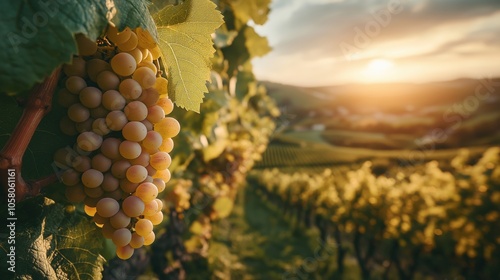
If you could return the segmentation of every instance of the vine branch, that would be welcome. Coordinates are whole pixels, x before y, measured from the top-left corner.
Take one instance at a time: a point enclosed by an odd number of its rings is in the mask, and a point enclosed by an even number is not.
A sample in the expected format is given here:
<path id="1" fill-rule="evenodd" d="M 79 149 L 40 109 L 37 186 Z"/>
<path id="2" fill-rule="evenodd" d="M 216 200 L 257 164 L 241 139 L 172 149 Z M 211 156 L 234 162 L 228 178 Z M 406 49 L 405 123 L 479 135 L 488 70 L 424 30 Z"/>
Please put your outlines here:
<path id="1" fill-rule="evenodd" d="M 39 193 L 41 188 L 54 181 L 54 177 L 50 176 L 37 181 L 32 184 L 26 182 L 22 177 L 21 171 L 23 156 L 38 126 L 42 119 L 51 109 L 53 94 L 59 79 L 61 69 L 57 68 L 54 72 L 41 83 L 34 86 L 30 93 L 22 115 L 9 139 L 0 152 L 0 176 L 3 194 L 6 198 L 9 192 L 9 179 L 15 183 L 15 198 L 17 203 L 27 197 L 25 196 L 35 195 Z M 15 172 L 13 177 L 9 170 Z"/>

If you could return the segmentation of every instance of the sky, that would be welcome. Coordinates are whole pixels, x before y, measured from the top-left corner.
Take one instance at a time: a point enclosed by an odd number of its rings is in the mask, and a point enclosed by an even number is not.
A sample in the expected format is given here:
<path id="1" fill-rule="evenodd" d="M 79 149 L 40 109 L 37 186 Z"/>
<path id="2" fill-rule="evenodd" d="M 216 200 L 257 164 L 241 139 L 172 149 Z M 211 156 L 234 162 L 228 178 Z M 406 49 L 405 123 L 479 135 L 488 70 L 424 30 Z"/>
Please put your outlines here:
<path id="1" fill-rule="evenodd" d="M 267 36 L 273 51 L 264 57 L 253 59 L 254 71 L 258 79 L 300 86 L 323 86 L 353 83 L 406 82 L 418 82 L 440 81 L 461 78 L 483 78 L 500 76 L 500 0 L 273 0 L 268 21 L 264 26 L 254 26 L 259 34 Z"/>

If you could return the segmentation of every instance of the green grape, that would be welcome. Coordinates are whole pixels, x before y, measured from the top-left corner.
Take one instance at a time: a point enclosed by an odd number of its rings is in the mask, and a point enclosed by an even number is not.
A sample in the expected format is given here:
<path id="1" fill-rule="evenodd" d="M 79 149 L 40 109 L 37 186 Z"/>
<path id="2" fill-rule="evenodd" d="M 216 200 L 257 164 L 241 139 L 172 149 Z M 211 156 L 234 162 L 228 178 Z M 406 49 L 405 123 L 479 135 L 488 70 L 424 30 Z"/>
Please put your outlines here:
<path id="1" fill-rule="evenodd" d="M 92 188 L 84 187 L 84 191 L 87 196 L 91 198 L 100 199 L 104 193 L 104 192 L 101 187 Z M 96 204 L 97 206 L 97 201 Z"/>
<path id="2" fill-rule="evenodd" d="M 169 153 L 173 150 L 174 144 L 172 138 L 163 138 L 161 146 L 159 148 L 160 151 L 164 152 Z"/>
<path id="3" fill-rule="evenodd" d="M 156 104 L 159 100 L 159 94 L 157 90 L 153 88 L 149 88 L 147 89 L 143 89 L 141 96 L 136 100 L 139 101 L 143 102 L 146 106 L 146 107 L 150 107 L 156 105 Z"/>
<path id="4" fill-rule="evenodd" d="M 144 202 L 139 198 L 135 196 L 130 196 L 126 198 L 125 198 L 122 203 L 122 209 L 125 214 L 130 217 L 136 217 L 141 216 L 143 212 L 145 207 Z"/>
<path id="5" fill-rule="evenodd" d="M 142 149 L 140 144 L 136 142 L 125 140 L 120 144 L 119 148 L 120 154 L 123 158 L 128 159 L 134 159 L 138 157 L 141 153 Z"/>
<path id="6" fill-rule="evenodd" d="M 137 47 L 138 43 L 138 38 L 137 36 L 133 31 L 130 35 L 130 37 L 126 42 L 118 44 L 117 45 L 120 51 L 125 52 L 131 51 Z M 134 61 L 135 63 L 135 58 Z"/>
<path id="7" fill-rule="evenodd" d="M 111 198 L 104 198 L 100 199 L 96 206 L 97 214 L 105 218 L 109 218 L 117 214 L 120 209 L 120 207 L 119 203 L 115 200 Z"/>
<path id="8" fill-rule="evenodd" d="M 108 239 L 111 239 L 116 229 L 112 227 L 112 225 L 110 223 L 109 219 L 104 223 L 102 228 L 101 231 L 104 237 Z"/>
<path id="9" fill-rule="evenodd" d="M 92 59 L 88 61 L 87 62 L 86 67 L 88 75 L 91 81 L 96 82 L 97 80 L 97 76 L 102 72 L 107 70 L 111 70 L 111 68 L 110 64 L 103 60 L 99 59 Z"/>
<path id="10" fill-rule="evenodd" d="M 84 207 L 84 211 L 88 216 L 93 217 L 95 215 L 96 211 L 97 211 L 95 207 L 90 207 L 92 206 L 85 205 Z"/>
<path id="11" fill-rule="evenodd" d="M 155 238 L 155 234 L 153 230 L 151 233 L 144 237 L 144 246 L 146 246 L 150 245 L 154 242 Z"/>
<path id="12" fill-rule="evenodd" d="M 141 121 L 145 119 L 146 119 L 148 112 L 147 108 L 145 104 L 139 101 L 133 101 L 131 102 L 125 106 L 124 111 L 124 112 L 127 117 L 129 121 Z"/>
<path id="13" fill-rule="evenodd" d="M 115 73 L 121 76 L 128 76 L 132 75 L 136 68 L 137 64 L 133 56 L 127 53 L 123 52 L 122 53 L 116 54 L 111 60 L 111 67 Z"/>
<path id="14" fill-rule="evenodd" d="M 116 111 L 111 111 L 106 117 L 106 124 L 109 128 L 110 129 L 114 131 L 118 131 L 122 130 L 125 125 L 128 121 L 126 115 L 121 111 Z"/>
<path id="15" fill-rule="evenodd" d="M 104 93 L 102 97 L 102 103 L 103 107 L 111 111 L 117 110 L 121 110 L 125 107 L 126 103 L 126 101 L 124 97 L 118 91 L 114 90 L 109 90 L 105 92 Z"/>
<path id="16" fill-rule="evenodd" d="M 118 229 L 113 233 L 112 240 L 115 245 L 119 247 L 127 245 L 130 243 L 132 236 L 132 235 L 129 229 L 125 228 L 122 228 Z"/>
<path id="17" fill-rule="evenodd" d="M 134 228 L 135 228 L 135 232 L 139 235 L 144 237 L 148 235 L 152 232 L 153 228 L 153 225 L 151 221 L 146 219 L 141 219 L 137 221 Z"/>
<path id="18" fill-rule="evenodd" d="M 135 183 L 139 183 L 143 182 L 146 178 L 148 173 L 145 167 L 140 165 L 133 165 L 127 169 L 126 173 L 126 177 L 130 182 Z"/>
<path id="19" fill-rule="evenodd" d="M 100 171 L 93 169 L 89 169 L 84 172 L 81 177 L 81 180 L 84 186 L 90 188 L 96 188 L 102 184 L 104 177 L 104 175 Z"/>
<path id="20" fill-rule="evenodd" d="M 73 159 L 71 164 L 73 168 L 77 171 L 82 173 L 86 171 L 91 168 L 91 161 L 89 157 L 80 155 Z"/>
<path id="21" fill-rule="evenodd" d="M 148 108 L 148 113 L 147 120 L 148 120 L 153 124 L 155 124 L 159 122 L 164 118 L 165 118 L 165 113 L 163 109 L 160 106 L 156 105 L 155 105 Z"/>
<path id="22" fill-rule="evenodd" d="M 166 187 L 166 182 L 159 178 L 154 178 L 153 180 L 153 184 L 155 184 L 157 188 L 159 193 L 163 192 L 164 191 Z"/>
<path id="23" fill-rule="evenodd" d="M 107 71 L 103 71 L 97 75 L 96 80 L 97 83 L 99 87 L 102 91 L 115 90 L 117 89 L 120 83 L 120 79 L 116 74 L 111 71 L 105 70 Z"/>
<path id="24" fill-rule="evenodd" d="M 99 119 L 95 119 L 92 124 L 92 131 L 97 134 L 103 136 L 104 136 L 110 133 L 111 131 L 107 125 L 106 123 L 106 119 L 104 118 L 97 118 Z"/>
<path id="25" fill-rule="evenodd" d="M 135 192 L 136 188 L 138 187 L 139 183 L 134 183 L 129 181 L 129 180 L 125 178 L 120 180 L 120 187 L 123 192 L 130 194 L 134 192 Z"/>
<path id="26" fill-rule="evenodd" d="M 75 127 L 75 123 L 66 116 L 65 116 L 61 119 L 60 124 L 60 129 L 63 133 L 67 135 L 72 136 L 76 135 L 79 132 L 77 132 Z"/>
<path id="27" fill-rule="evenodd" d="M 133 254 L 134 253 L 134 249 L 129 245 L 127 245 L 125 246 L 116 248 L 116 254 L 120 259 L 125 260 L 129 259 Z"/>
<path id="28" fill-rule="evenodd" d="M 126 177 L 126 170 L 132 165 L 126 160 L 119 160 L 114 162 L 111 168 L 111 172 L 113 175 L 114 176 L 119 179 L 122 179 Z"/>
<path id="29" fill-rule="evenodd" d="M 153 130 L 153 124 L 146 119 L 140 122 L 143 123 L 148 131 Z"/>
<path id="30" fill-rule="evenodd" d="M 125 214 L 122 210 L 119 210 L 115 215 L 110 218 L 110 222 L 113 227 L 116 228 L 125 228 L 130 224 L 131 220 L 131 218 Z"/>
<path id="31" fill-rule="evenodd" d="M 103 173 L 107 171 L 111 168 L 112 162 L 111 160 L 102 154 L 98 154 L 94 156 L 91 161 L 92 168 L 99 171 Z"/>
<path id="32" fill-rule="evenodd" d="M 83 88 L 87 87 L 87 83 L 86 82 L 82 77 L 76 76 L 71 76 L 66 80 L 65 85 L 68 91 L 73 94 L 79 94 L 79 93 Z"/>
<path id="33" fill-rule="evenodd" d="M 121 158 L 119 151 L 119 146 L 121 143 L 120 139 L 114 138 L 106 138 L 103 142 L 100 150 L 102 154 L 109 158 L 113 160 L 116 160 Z"/>
<path id="34" fill-rule="evenodd" d="M 171 158 L 169 154 L 165 152 L 159 152 L 150 156 L 150 165 L 157 170 L 164 170 L 168 168 L 170 166 L 171 162 Z"/>
<path id="35" fill-rule="evenodd" d="M 86 121 L 77 123 L 76 122 L 75 127 L 78 133 L 82 133 L 84 132 L 91 131 L 92 129 L 92 124 L 94 120 L 95 119 L 89 118 Z"/>
<path id="36" fill-rule="evenodd" d="M 153 215 L 149 216 L 145 216 L 145 219 L 147 219 L 151 221 L 153 225 L 159 225 L 163 220 L 163 212 L 161 211 L 159 211 Z"/>
<path id="37" fill-rule="evenodd" d="M 132 236 L 131 240 L 129 245 L 133 248 L 136 249 L 141 248 L 144 244 L 144 237 L 141 236 L 136 233 L 133 233 Z"/>
<path id="38" fill-rule="evenodd" d="M 112 192 L 118 189 L 119 187 L 119 180 L 116 178 L 110 173 L 105 173 L 103 179 L 103 183 L 102 181 L 101 187 L 104 191 L 108 192 Z"/>
<path id="39" fill-rule="evenodd" d="M 93 217 L 93 221 L 98 224 L 102 225 L 108 221 L 109 219 L 105 217 L 102 217 L 99 213 L 99 211 L 96 206 L 96 212 Z"/>
<path id="40" fill-rule="evenodd" d="M 159 211 L 157 202 L 155 201 L 157 200 L 152 200 L 152 201 L 145 203 L 145 208 L 143 214 L 145 216 L 149 216 L 153 215 Z"/>
<path id="41" fill-rule="evenodd" d="M 81 184 L 76 184 L 78 185 L 66 187 L 65 190 L 65 195 L 69 202 L 75 203 L 79 203 L 83 202 L 86 196 L 86 195 Z"/>
<path id="42" fill-rule="evenodd" d="M 134 194 L 135 196 L 139 197 L 142 201 L 146 203 L 152 201 L 156 198 L 158 194 L 158 190 L 156 186 L 152 183 L 146 182 L 145 183 L 141 183 L 137 188 Z"/>
<path id="43" fill-rule="evenodd" d="M 102 96 L 102 92 L 98 88 L 92 87 L 86 87 L 81 90 L 79 94 L 81 104 L 90 109 L 95 108 L 97 108 L 101 103 Z"/>
<path id="44" fill-rule="evenodd" d="M 179 122 L 175 119 L 170 117 L 167 117 L 163 119 L 158 123 L 154 125 L 155 132 L 156 131 L 157 131 L 166 138 L 172 138 L 176 136 L 180 131 L 180 126 Z"/>
<path id="45" fill-rule="evenodd" d="M 139 83 L 142 88 L 147 89 L 153 87 L 156 81 L 156 72 L 153 72 L 153 70 L 147 67 L 138 67 L 134 73 L 133 72 L 132 78 Z"/>
<path id="46" fill-rule="evenodd" d="M 146 136 L 142 142 L 141 145 L 145 148 L 151 151 L 158 149 L 161 145 L 163 140 L 161 134 L 155 131 L 148 131 Z"/>
<path id="47" fill-rule="evenodd" d="M 90 116 L 95 119 L 101 118 L 105 118 L 110 111 L 105 108 L 101 105 L 95 108 L 90 109 Z"/>
<path id="48" fill-rule="evenodd" d="M 169 98 L 163 97 L 158 100 L 157 105 L 161 107 L 164 111 L 165 115 L 166 115 L 170 114 L 173 110 L 174 109 L 174 105 L 172 101 Z"/>
<path id="49" fill-rule="evenodd" d="M 77 34 L 75 37 L 77 45 L 78 50 L 78 54 L 81 56 L 89 56 L 94 54 L 97 50 L 97 46 L 96 42 L 94 42 L 86 37 L 85 35 L 81 34 Z"/>
<path id="50" fill-rule="evenodd" d="M 58 91 L 58 102 L 62 107 L 67 108 L 68 108 L 74 104 L 78 103 L 80 101 L 79 100 L 78 96 L 71 93 L 65 88 L 63 88 Z"/>
<path id="51" fill-rule="evenodd" d="M 142 93 L 142 89 L 140 84 L 136 81 L 132 79 L 124 79 L 119 85 L 119 91 L 124 98 L 128 100 L 134 100 L 140 97 Z"/>
<path id="52" fill-rule="evenodd" d="M 146 167 L 148 164 L 149 166 L 150 155 L 148 152 L 143 150 L 139 156 L 137 158 L 130 160 L 130 163 L 133 165 L 140 165 Z"/>
<path id="53" fill-rule="evenodd" d="M 78 103 L 75 104 L 71 105 L 68 109 L 68 117 L 73 121 L 76 123 L 83 122 L 87 120 L 90 116 L 90 114 L 89 109 Z"/>
<path id="54" fill-rule="evenodd" d="M 84 151 L 89 152 L 95 151 L 96 150 L 100 148 L 103 141 L 103 137 L 91 131 L 87 131 L 80 134 L 77 138 L 77 143 L 78 147 Z"/>
<path id="55" fill-rule="evenodd" d="M 86 71 L 86 62 L 83 58 L 79 57 L 74 57 L 72 60 L 71 64 L 65 64 L 63 67 L 63 71 L 66 75 L 67 76 L 78 76 L 84 78 L 85 78 L 87 74 Z"/>
<path id="56" fill-rule="evenodd" d="M 139 67 L 146 67 L 150 69 L 155 73 L 157 73 L 157 69 L 155 65 L 155 64 L 150 61 L 147 61 L 143 60 L 136 66 Z M 143 54 L 143 58 L 148 54 L 146 49 L 145 52 Z"/>
<path id="57" fill-rule="evenodd" d="M 125 139 L 130 141 L 139 142 L 143 140 L 146 137 L 147 133 L 147 129 L 145 125 L 143 123 L 135 121 L 130 121 L 132 122 L 129 122 L 123 127 L 122 134 Z"/>
<path id="58" fill-rule="evenodd" d="M 126 52 L 133 56 L 137 64 L 139 64 L 142 60 L 142 53 L 140 49 L 138 48 L 136 48 L 130 51 L 128 51 Z"/>
<path id="59" fill-rule="evenodd" d="M 109 26 L 106 35 L 108 39 L 112 42 L 116 44 L 121 44 L 129 40 L 130 37 L 132 33 L 133 33 L 131 29 L 127 27 L 122 32 L 118 32 L 117 28 L 113 26 Z"/>

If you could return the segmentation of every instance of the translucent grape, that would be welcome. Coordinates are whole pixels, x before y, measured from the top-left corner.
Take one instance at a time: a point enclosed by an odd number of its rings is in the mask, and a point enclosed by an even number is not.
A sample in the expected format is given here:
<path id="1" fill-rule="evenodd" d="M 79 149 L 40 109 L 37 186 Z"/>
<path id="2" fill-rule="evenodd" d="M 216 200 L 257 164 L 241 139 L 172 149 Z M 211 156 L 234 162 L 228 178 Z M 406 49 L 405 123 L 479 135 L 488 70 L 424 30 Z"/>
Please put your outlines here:
<path id="1" fill-rule="evenodd" d="M 92 168 L 99 171 L 103 173 L 107 171 L 111 168 L 112 162 L 111 160 L 102 154 L 98 154 L 94 156 L 91 161 Z"/>
<path id="2" fill-rule="evenodd" d="M 143 215 L 148 216 L 154 215 L 155 213 L 159 211 L 158 205 L 156 201 L 157 200 L 153 200 L 145 204 L 145 208 L 143 214 Z"/>
<path id="3" fill-rule="evenodd" d="M 71 105 L 68 109 L 68 117 L 73 121 L 76 123 L 86 121 L 90 116 L 90 114 L 89 109 L 78 103 Z"/>
<path id="4" fill-rule="evenodd" d="M 161 106 L 155 105 L 148 108 L 148 113 L 147 120 L 154 124 L 160 122 L 164 117 L 165 119 L 165 113 Z"/>
<path id="5" fill-rule="evenodd" d="M 166 138 L 172 138 L 176 136 L 180 131 L 180 126 L 179 122 L 175 119 L 170 117 L 167 117 L 163 119 L 158 123 L 154 125 L 155 132 L 156 131 L 157 131 Z"/>
<path id="6" fill-rule="evenodd" d="M 127 169 L 126 173 L 126 177 L 130 182 L 135 183 L 139 183 L 143 182 L 146 178 L 148 174 L 148 173 L 145 167 L 140 165 L 133 165 Z"/>
<path id="7" fill-rule="evenodd" d="M 114 162 L 111 168 L 111 172 L 113 175 L 114 176 L 119 179 L 122 179 L 126 177 L 126 170 L 132 165 L 126 160 L 121 160 Z"/>
<path id="8" fill-rule="evenodd" d="M 112 240 L 115 245 L 119 247 L 127 245 L 130 243 L 132 236 L 132 235 L 129 229 L 125 228 L 122 228 L 118 229 L 113 233 Z"/>
<path id="9" fill-rule="evenodd" d="M 109 128 L 110 129 L 114 131 L 118 131 L 122 130 L 125 125 L 128 121 L 126 116 L 122 111 L 114 110 L 116 111 L 111 111 L 106 117 L 106 124 Z"/>
<path id="10" fill-rule="evenodd" d="M 142 142 L 143 143 L 141 143 L 143 147 L 149 150 L 153 150 L 157 149 L 161 146 L 163 139 L 160 133 L 159 133 L 155 131 L 148 131 L 146 136 Z"/>
<path id="11" fill-rule="evenodd" d="M 141 145 L 136 142 L 125 140 L 120 144 L 119 148 L 120 154 L 123 158 L 128 159 L 134 159 L 138 157 L 141 154 L 142 150 Z"/>
<path id="12" fill-rule="evenodd" d="M 103 142 L 100 149 L 101 153 L 107 157 L 113 160 L 119 159 L 121 157 L 119 151 L 119 146 L 121 142 L 119 139 L 115 138 L 106 138 Z"/>
<path id="13" fill-rule="evenodd" d="M 148 165 L 149 165 L 150 155 L 148 152 L 143 150 L 139 156 L 137 158 L 130 160 L 130 163 L 134 165 L 141 165 L 145 167 Z"/>
<path id="14" fill-rule="evenodd" d="M 71 76 L 66 80 L 65 85 L 69 92 L 70 92 L 73 94 L 78 94 L 83 88 L 87 87 L 87 83 L 86 82 L 82 77 L 76 76 Z"/>
<path id="15" fill-rule="evenodd" d="M 141 121 L 145 119 L 146 119 L 148 112 L 147 108 L 145 104 L 139 101 L 133 101 L 131 102 L 125 106 L 124 111 L 124 112 L 127 117 L 129 121 Z"/>
<path id="16" fill-rule="evenodd" d="M 165 115 L 166 115 L 170 114 L 173 110 L 174 109 L 174 105 L 170 98 L 163 97 L 158 100 L 157 105 L 161 107 L 164 111 Z"/>
<path id="17" fill-rule="evenodd" d="M 117 28 L 113 26 L 109 26 L 106 34 L 109 40 L 116 44 L 120 44 L 125 42 L 128 41 L 132 33 L 133 33 L 131 29 L 127 27 L 122 32 L 118 32 Z"/>
<path id="18" fill-rule="evenodd" d="M 128 179 L 125 178 L 120 180 L 120 187 L 124 192 L 129 194 L 135 192 L 136 188 L 138 187 L 139 183 L 133 183 L 128 180 Z"/>
<path id="19" fill-rule="evenodd" d="M 145 218 L 151 221 L 153 225 L 159 225 L 163 220 L 163 212 L 161 211 L 159 211 L 153 215 L 149 216 L 145 216 Z"/>
<path id="20" fill-rule="evenodd" d="M 125 107 L 126 103 L 126 101 L 124 97 L 118 91 L 114 90 L 109 90 L 105 92 L 104 93 L 102 97 L 102 103 L 103 107 L 111 111 L 116 110 L 121 110 Z"/>
<path id="21" fill-rule="evenodd" d="M 90 131 L 86 132 L 82 132 L 78 137 L 77 140 L 78 147 L 84 151 L 90 152 L 99 149 L 103 141 L 103 140 L 102 136 Z"/>
<path id="22" fill-rule="evenodd" d="M 157 170 L 164 170 L 168 168 L 170 166 L 171 162 L 171 158 L 169 154 L 165 152 L 159 152 L 150 156 L 150 165 Z"/>
<path id="23" fill-rule="evenodd" d="M 115 215 L 110 218 L 110 222 L 113 227 L 116 228 L 124 228 L 128 226 L 130 224 L 131 218 L 125 214 L 122 210 L 119 210 Z"/>
<path id="24" fill-rule="evenodd" d="M 136 34 L 132 32 L 130 37 L 126 42 L 118 44 L 117 45 L 120 51 L 126 52 L 131 51 L 137 47 L 138 43 L 138 39 Z"/>
<path id="25" fill-rule="evenodd" d="M 157 73 L 157 69 L 154 63 L 153 63 L 149 61 L 144 61 L 144 60 L 140 62 L 137 66 L 138 67 L 146 67 L 150 69 L 155 73 Z M 147 52 L 145 52 L 146 54 L 147 56 Z M 144 55 L 143 53 L 143 57 L 144 59 Z"/>
<path id="26" fill-rule="evenodd" d="M 156 73 L 148 67 L 138 67 L 134 73 L 133 72 L 132 78 L 139 83 L 142 88 L 146 89 L 150 88 L 154 86 L 156 81 Z"/>
<path id="27" fill-rule="evenodd" d="M 85 87 L 80 91 L 79 95 L 80 101 L 85 107 L 90 108 L 97 108 L 101 103 L 102 96 L 102 92 L 98 88 L 92 87 Z"/>
<path id="28" fill-rule="evenodd" d="M 147 107 L 155 106 L 159 99 L 159 94 L 157 90 L 153 88 L 149 88 L 147 89 L 143 89 L 141 96 L 136 100 L 139 101 L 143 102 L 146 106 Z"/>
<path id="29" fill-rule="evenodd" d="M 96 212 L 96 208 L 95 207 L 91 207 L 86 205 L 84 205 L 84 211 L 87 215 L 92 217 L 94 216 Z"/>
<path id="30" fill-rule="evenodd" d="M 140 84 L 136 81 L 133 79 L 124 79 L 119 85 L 119 91 L 125 99 L 130 100 L 134 100 L 140 97 L 142 93 L 142 89 Z"/>
<path id="31" fill-rule="evenodd" d="M 89 188 L 95 188 L 101 185 L 103 181 L 104 177 L 104 176 L 100 171 L 93 169 L 89 169 L 82 174 L 81 179 L 83 185 Z"/>
<path id="32" fill-rule="evenodd" d="M 158 189 L 159 194 L 160 193 L 164 191 L 166 187 L 166 182 L 159 178 L 154 178 L 153 180 L 153 184 L 155 184 Z"/>
<path id="33" fill-rule="evenodd" d="M 146 137 L 147 133 L 147 129 L 145 125 L 143 123 L 135 121 L 130 121 L 132 122 L 129 122 L 123 127 L 122 134 L 125 139 L 130 141 L 139 142 L 143 140 Z"/>
<path id="34" fill-rule="evenodd" d="M 130 196 L 126 198 L 125 198 L 122 203 L 122 209 L 124 213 L 130 217 L 137 217 L 141 215 L 142 215 L 145 205 L 144 207 L 144 202 L 139 198 L 135 196 Z"/>
<path id="35" fill-rule="evenodd" d="M 156 198 L 158 194 L 158 190 L 156 186 L 152 183 L 146 182 L 145 183 L 141 183 L 137 188 L 135 193 L 133 194 L 136 196 L 146 203 L 152 201 Z"/>
<path id="36" fill-rule="evenodd" d="M 103 198 L 96 204 L 97 213 L 101 216 L 105 218 L 109 218 L 117 214 L 120 209 L 120 207 L 119 203 L 115 200 L 111 198 Z"/>
<path id="37" fill-rule="evenodd" d="M 153 225 L 151 221 L 146 219 L 139 219 L 135 225 L 135 231 L 138 235 L 143 236 L 143 237 L 148 235 L 152 232 L 153 228 Z"/>
<path id="38" fill-rule="evenodd" d="M 116 74 L 111 71 L 105 70 L 107 71 L 103 71 L 97 75 L 96 80 L 97 83 L 99 87 L 102 91 L 115 90 L 117 89 L 120 83 L 120 79 L 119 78 Z"/>
<path id="39" fill-rule="evenodd" d="M 117 247 L 116 250 L 117 257 L 118 257 L 123 260 L 127 260 L 128 259 L 133 255 L 134 251 L 134 249 L 129 245 L 128 245 L 121 247 Z"/>
<path id="40" fill-rule="evenodd" d="M 152 177 L 155 178 L 159 178 L 163 180 L 164 182 L 168 182 L 170 180 L 171 176 L 170 171 L 168 169 L 164 169 L 166 170 L 159 171 Z"/>
<path id="41" fill-rule="evenodd" d="M 154 231 L 152 232 L 145 237 L 144 238 L 144 246 L 147 246 L 152 244 L 153 243 L 155 239 L 155 235 Z"/>
<path id="42" fill-rule="evenodd" d="M 114 72 L 119 75 L 122 76 L 128 76 L 132 75 L 135 70 L 137 65 L 135 60 L 133 56 L 127 53 L 123 52 L 114 56 L 111 60 L 111 66 Z"/>
<path id="43" fill-rule="evenodd" d="M 132 236 L 131 240 L 129 245 L 133 248 L 136 249 L 141 248 L 144 244 L 144 237 L 141 236 L 136 233 L 133 233 Z"/>
<path id="44" fill-rule="evenodd" d="M 160 145 L 159 150 L 165 152 L 169 153 L 173 150 L 174 144 L 172 138 L 163 138 L 163 140 L 161 146 Z"/>

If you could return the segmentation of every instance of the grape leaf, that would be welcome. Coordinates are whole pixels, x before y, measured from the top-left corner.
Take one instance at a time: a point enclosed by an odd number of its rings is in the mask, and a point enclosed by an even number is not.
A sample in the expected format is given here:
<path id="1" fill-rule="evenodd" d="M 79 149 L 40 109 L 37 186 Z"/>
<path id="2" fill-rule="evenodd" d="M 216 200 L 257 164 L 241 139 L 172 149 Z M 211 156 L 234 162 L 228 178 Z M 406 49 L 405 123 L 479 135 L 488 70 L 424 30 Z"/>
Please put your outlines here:
<path id="1" fill-rule="evenodd" d="M 41 196 L 23 201 L 16 205 L 17 220 L 15 226 L 16 235 L 15 244 L 15 273 L 7 272 L 9 279 L 101 279 L 101 273 L 105 259 L 99 253 L 102 248 L 102 235 L 89 219 L 79 212 L 67 213 L 64 206 Z M 12 245 L 7 240 L 8 228 L 2 227 L 0 231 L 0 247 L 2 251 L 0 261 L 5 264 L 7 260 L 7 255 Z M 6 211 L 2 211 L 2 218 L 7 215 Z"/>
<path id="2" fill-rule="evenodd" d="M 267 21 L 269 10 L 269 5 L 272 0 L 234 0 L 229 2 L 236 17 L 240 19 L 241 22 L 245 23 L 249 21 L 249 20 L 253 20 L 256 24 L 262 25 Z"/>
<path id="3" fill-rule="evenodd" d="M 122 28 L 127 25 L 133 28 L 140 26 L 147 30 L 156 37 L 154 22 L 150 16 L 145 0 L 130 1 L 120 0 L 112 1 L 90 0 L 81 1 L 75 0 L 60 0 L 56 1 L 40 0 L 25 0 L 21 1 L 0 1 L 0 34 L 3 39 L 0 43 L 1 52 L 0 53 L 0 92 L 19 92 L 31 88 L 35 83 L 40 82 L 62 63 L 70 62 L 72 55 L 77 53 L 77 49 L 74 34 L 81 33 L 94 40 L 103 33 L 109 21 Z"/>
<path id="4" fill-rule="evenodd" d="M 169 95 L 175 102 L 179 106 L 188 110 L 192 110 L 196 112 L 200 112 L 200 103 L 202 103 L 204 94 L 208 91 L 206 83 L 210 78 L 210 70 L 209 63 L 215 51 L 211 38 L 211 34 L 223 23 L 222 16 L 215 8 L 217 6 L 209 0 L 188 0 L 179 5 L 173 6 L 167 6 L 158 13 L 153 16 L 158 28 L 159 45 L 164 56 L 164 61 L 169 73 Z"/>

